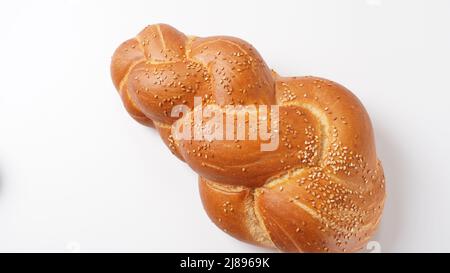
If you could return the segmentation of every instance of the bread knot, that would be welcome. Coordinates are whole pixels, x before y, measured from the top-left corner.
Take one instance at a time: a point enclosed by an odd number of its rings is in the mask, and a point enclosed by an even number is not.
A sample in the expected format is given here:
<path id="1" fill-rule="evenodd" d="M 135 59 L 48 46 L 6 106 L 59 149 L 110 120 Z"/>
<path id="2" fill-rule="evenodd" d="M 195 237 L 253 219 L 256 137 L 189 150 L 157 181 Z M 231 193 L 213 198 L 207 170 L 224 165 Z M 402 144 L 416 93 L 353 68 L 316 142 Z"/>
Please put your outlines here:
<path id="1" fill-rule="evenodd" d="M 259 245 L 292 252 L 337 252 L 356 251 L 364 247 L 376 229 L 381 217 L 385 196 L 385 181 L 382 167 L 377 159 L 371 122 L 361 102 L 346 88 L 332 81 L 316 77 L 283 77 L 270 70 L 256 49 L 248 43 L 238 38 L 223 36 L 205 37 L 187 36 L 169 25 L 159 24 L 147 27 L 135 37 L 121 44 L 112 57 L 111 72 L 113 81 L 129 114 L 144 125 L 155 127 L 170 150 L 199 174 L 200 192 L 204 207 L 211 220 L 224 231 L 241 240 Z"/>

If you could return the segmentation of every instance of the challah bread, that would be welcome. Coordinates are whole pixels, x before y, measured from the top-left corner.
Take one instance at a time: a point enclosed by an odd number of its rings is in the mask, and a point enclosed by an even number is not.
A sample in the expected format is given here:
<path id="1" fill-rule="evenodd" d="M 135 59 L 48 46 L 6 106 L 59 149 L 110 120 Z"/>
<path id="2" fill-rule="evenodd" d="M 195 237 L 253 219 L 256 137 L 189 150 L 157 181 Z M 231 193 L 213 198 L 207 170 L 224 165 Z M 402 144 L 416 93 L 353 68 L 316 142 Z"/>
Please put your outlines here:
<path id="1" fill-rule="evenodd" d="M 385 198 L 384 177 L 381 165 L 377 159 L 371 122 L 362 104 L 352 93 L 339 84 L 316 77 L 282 77 L 271 71 L 254 47 L 242 40 L 223 36 L 204 38 L 187 36 L 170 26 L 160 24 L 148 26 L 136 36 L 119 46 L 112 59 L 111 70 L 112 78 L 130 115 L 145 125 L 155 127 L 170 150 L 199 174 L 200 193 L 206 212 L 217 226 L 238 239 L 258 245 L 296 252 L 337 252 L 356 251 L 364 247 L 379 223 Z M 227 140 L 175 139 L 172 132 L 182 124 L 192 124 L 197 111 L 202 111 L 194 103 L 195 97 L 200 97 L 203 104 L 215 107 L 220 111 L 227 105 L 277 105 L 279 109 L 279 122 L 276 131 L 279 135 L 279 144 L 275 150 L 261 151 L 262 139 Z M 179 117 L 171 117 L 172 107 L 185 104 L 190 111 Z"/>

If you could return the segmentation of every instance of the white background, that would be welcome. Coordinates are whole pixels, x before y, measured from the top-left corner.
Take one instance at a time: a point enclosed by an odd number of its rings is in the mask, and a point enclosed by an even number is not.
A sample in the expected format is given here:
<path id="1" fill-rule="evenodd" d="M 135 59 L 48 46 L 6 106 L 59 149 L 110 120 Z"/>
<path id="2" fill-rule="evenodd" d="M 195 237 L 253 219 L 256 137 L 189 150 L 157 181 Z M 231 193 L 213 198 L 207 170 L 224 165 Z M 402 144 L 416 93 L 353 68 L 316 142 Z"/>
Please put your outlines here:
<path id="1" fill-rule="evenodd" d="M 159 22 L 169 23 L 186 33 L 201 36 L 223 34 L 241 37 L 252 43 L 262 54 L 269 65 L 283 75 L 315 75 L 330 78 L 348 87 L 362 100 L 371 116 L 375 129 L 378 152 L 384 166 L 387 179 L 388 198 L 381 226 L 376 238 L 384 252 L 450 251 L 450 80 L 450 1 L 373 0 L 349 1 L 167 1 L 1 1 L 0 9 L 0 251 L 265 251 L 233 239 L 216 228 L 208 219 L 201 206 L 195 173 L 169 153 L 155 132 L 136 123 L 125 112 L 110 79 L 109 68 L 111 54 L 121 42 L 133 36 L 146 25 Z"/>

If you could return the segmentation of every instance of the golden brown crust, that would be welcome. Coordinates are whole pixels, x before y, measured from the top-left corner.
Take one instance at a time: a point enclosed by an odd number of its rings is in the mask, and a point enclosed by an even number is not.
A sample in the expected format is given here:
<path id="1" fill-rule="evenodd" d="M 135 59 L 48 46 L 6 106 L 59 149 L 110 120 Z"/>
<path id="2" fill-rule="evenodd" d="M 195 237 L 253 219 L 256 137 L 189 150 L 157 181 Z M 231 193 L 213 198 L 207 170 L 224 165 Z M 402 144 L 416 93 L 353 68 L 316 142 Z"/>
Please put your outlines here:
<path id="1" fill-rule="evenodd" d="M 134 66 L 144 61 L 144 56 L 142 50 L 140 49 L 139 42 L 135 39 L 130 39 L 120 45 L 115 52 L 112 58 L 111 69 L 111 75 L 113 82 L 121 97 L 125 108 L 132 117 L 143 125 L 153 127 L 153 123 L 151 119 L 147 118 L 131 99 L 128 92 L 128 75 Z"/>
<path id="2" fill-rule="evenodd" d="M 293 168 L 297 168 L 317 165 L 321 148 L 319 141 L 321 134 L 320 126 L 311 113 L 305 109 L 287 105 L 280 107 L 279 130 L 280 146 L 272 151 L 261 151 L 261 144 L 265 142 L 258 137 L 256 141 L 247 139 L 233 141 L 227 140 L 222 141 L 194 140 L 179 140 L 179 150 L 182 156 L 186 161 L 199 175 L 216 182 L 228 184 L 255 187 L 265 184 L 269 178 L 282 174 Z M 192 119 L 192 115 L 187 115 L 176 122 L 184 123 L 186 119 Z M 242 111 L 236 114 L 246 114 Z M 209 122 L 206 118 L 203 122 Z"/>
<path id="3" fill-rule="evenodd" d="M 248 43 L 237 38 L 223 36 L 200 38 L 186 35 L 167 25 L 160 24 L 147 27 L 134 38 L 123 43 L 114 54 L 111 66 L 112 79 L 130 115 L 143 124 L 154 125 L 170 150 L 199 174 L 200 193 L 206 212 L 216 225 L 238 239 L 259 245 L 291 252 L 347 252 L 361 249 L 376 229 L 381 217 L 385 196 L 384 174 L 380 163 L 377 159 L 372 127 L 368 114 L 359 100 L 346 88 L 329 80 L 313 77 L 283 77 L 271 72 L 258 52 Z M 274 151 L 261 151 L 262 139 L 250 140 L 173 140 L 172 129 L 183 123 L 193 123 L 195 112 L 202 110 L 193 104 L 196 96 L 201 98 L 203 104 L 215 107 L 222 114 L 224 105 L 279 105 L 279 145 Z M 172 106 L 184 104 L 190 111 L 179 117 L 170 117 Z M 260 110 L 237 110 L 235 120 L 239 114 L 249 123 L 250 113 Z M 202 128 L 209 119 L 203 119 Z"/>
<path id="4" fill-rule="evenodd" d="M 348 90 L 344 87 L 334 82 L 325 79 L 314 77 L 305 77 L 285 78 L 279 77 L 277 80 L 277 99 L 280 105 L 297 105 L 300 107 L 305 108 L 316 114 L 318 120 L 322 125 L 324 132 L 324 151 L 322 161 L 322 166 L 337 176 L 348 181 L 358 180 L 362 174 L 363 170 L 368 171 L 374 171 L 377 164 L 375 145 L 372 127 L 368 114 L 358 99 Z"/>
<path id="5" fill-rule="evenodd" d="M 126 76 L 133 65 L 138 62 L 144 60 L 144 56 L 142 51 L 139 46 L 139 42 L 135 39 L 130 39 L 120 45 L 116 50 L 112 58 L 111 69 L 111 74 L 113 82 L 117 90 L 120 90 L 120 86 L 122 81 Z"/>
<path id="6" fill-rule="evenodd" d="M 271 105 L 275 103 L 274 80 L 269 69 L 260 55 L 251 45 L 244 41 L 233 37 L 217 36 L 218 37 L 198 38 L 193 40 L 187 52 L 189 58 L 203 64 L 208 70 L 209 77 L 212 82 L 212 86 L 214 102 L 219 105 L 240 104 L 260 104 Z"/>
<path id="7" fill-rule="evenodd" d="M 154 64 L 148 61 L 137 64 L 129 74 L 128 89 L 131 98 L 141 110 L 145 116 L 155 121 L 171 125 L 176 118 L 171 117 L 171 110 L 173 106 L 183 104 L 191 108 L 193 108 L 194 96 L 203 96 L 203 90 L 208 90 L 210 83 L 203 81 L 203 75 L 200 73 L 203 68 L 196 63 L 188 61 L 168 63 L 158 63 Z"/>
<path id="8" fill-rule="evenodd" d="M 221 229 L 225 232 L 230 234 L 243 241 L 267 247 L 274 247 L 269 238 L 267 233 L 262 227 L 254 211 L 254 193 L 250 188 L 244 187 L 231 187 L 224 184 L 220 184 L 214 183 L 199 176 L 199 183 L 200 193 L 205 210 L 212 221 Z"/>

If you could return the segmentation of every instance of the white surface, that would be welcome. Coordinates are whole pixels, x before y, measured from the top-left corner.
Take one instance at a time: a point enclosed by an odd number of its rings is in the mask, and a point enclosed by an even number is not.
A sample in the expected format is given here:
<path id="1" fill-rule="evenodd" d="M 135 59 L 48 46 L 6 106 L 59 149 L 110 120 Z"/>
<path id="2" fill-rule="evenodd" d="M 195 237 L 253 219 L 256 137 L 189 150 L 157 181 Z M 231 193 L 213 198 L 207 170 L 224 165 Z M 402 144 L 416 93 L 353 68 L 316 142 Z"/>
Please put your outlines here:
<path id="1" fill-rule="evenodd" d="M 186 33 L 202 36 L 224 34 L 242 37 L 252 43 L 265 58 L 268 64 L 283 75 L 314 75 L 326 77 L 344 84 L 362 100 L 370 114 L 375 128 L 378 151 L 386 172 L 388 196 L 381 228 L 376 238 L 385 252 L 406 251 L 450 251 L 450 110 L 448 103 L 450 96 L 450 1 L 375 0 L 363 1 L 124 1 L 74 1 L 1 1 L 0 9 L 0 251 L 261 251 L 261 249 L 239 242 L 224 234 L 211 223 L 202 209 L 197 190 L 196 174 L 168 152 L 155 132 L 136 123 L 125 112 L 111 82 L 109 72 L 110 55 L 121 42 L 133 36 L 146 25 L 159 22 L 169 23 Z"/>

